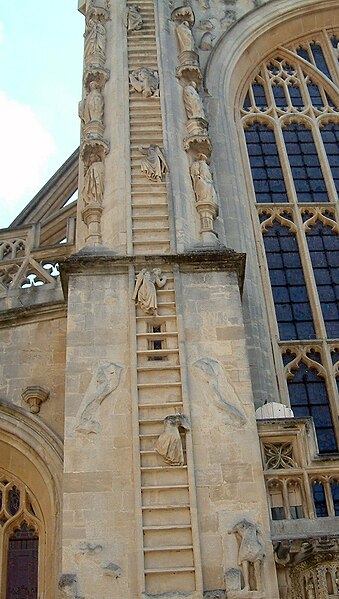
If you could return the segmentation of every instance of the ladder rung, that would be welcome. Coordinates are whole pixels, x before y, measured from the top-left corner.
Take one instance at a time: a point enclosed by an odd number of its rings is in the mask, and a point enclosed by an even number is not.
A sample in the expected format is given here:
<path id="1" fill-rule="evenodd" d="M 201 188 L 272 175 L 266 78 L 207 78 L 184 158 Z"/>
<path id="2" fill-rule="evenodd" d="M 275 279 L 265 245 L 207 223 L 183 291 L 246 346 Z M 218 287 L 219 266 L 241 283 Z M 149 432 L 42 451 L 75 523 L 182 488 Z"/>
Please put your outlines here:
<path id="1" fill-rule="evenodd" d="M 147 491 L 152 490 L 150 491 L 161 490 L 170 490 L 187 489 L 189 488 L 188 484 L 184 485 L 155 485 L 145 486 L 141 486 L 141 490 L 143 491 Z"/>
<path id="2" fill-rule="evenodd" d="M 144 547 L 144 552 L 153 552 L 172 551 L 183 551 L 192 550 L 194 546 L 190 545 L 186 545 L 188 546 L 177 546 L 151 547 Z"/>
<path id="3" fill-rule="evenodd" d="M 177 401 L 179 402 L 161 403 L 153 403 L 143 404 L 139 404 L 139 409 L 162 408 L 164 408 L 168 409 L 171 407 L 178 407 L 183 406 L 183 402 L 181 401 Z"/>
<path id="4" fill-rule="evenodd" d="M 149 466 L 141 467 L 141 471 L 153 471 L 172 470 L 186 470 L 188 466 L 184 465 L 180 466 L 174 466 L 168 465 L 166 466 Z"/>
<path id="5" fill-rule="evenodd" d="M 180 386 L 183 384 L 180 382 L 161 382 L 157 383 L 139 383 L 137 384 L 138 388 L 145 388 L 145 389 L 149 388 L 168 387 L 173 387 Z M 163 404 L 158 404 L 161 405 Z"/>
<path id="6" fill-rule="evenodd" d="M 194 566 L 190 566 L 192 567 L 187 567 L 167 568 L 163 568 L 145 569 L 145 574 L 164 574 L 171 573 L 190 572 L 194 572 L 195 570 Z"/>
<path id="7" fill-rule="evenodd" d="M 164 525 L 154 526 L 156 525 L 150 526 L 143 526 L 143 530 L 146 531 L 161 531 L 170 530 L 175 529 L 173 530 L 181 529 L 185 529 L 191 530 L 191 525 L 189 524 L 180 524 L 174 525 L 176 524 L 173 524 L 169 525 Z"/>
<path id="8" fill-rule="evenodd" d="M 156 510 L 161 510 L 182 509 L 188 509 L 190 508 L 190 504 L 168 504 L 166 505 L 159 505 L 149 506 L 151 505 L 142 506 L 142 510 L 144 511 L 149 510 L 151 511 Z"/>

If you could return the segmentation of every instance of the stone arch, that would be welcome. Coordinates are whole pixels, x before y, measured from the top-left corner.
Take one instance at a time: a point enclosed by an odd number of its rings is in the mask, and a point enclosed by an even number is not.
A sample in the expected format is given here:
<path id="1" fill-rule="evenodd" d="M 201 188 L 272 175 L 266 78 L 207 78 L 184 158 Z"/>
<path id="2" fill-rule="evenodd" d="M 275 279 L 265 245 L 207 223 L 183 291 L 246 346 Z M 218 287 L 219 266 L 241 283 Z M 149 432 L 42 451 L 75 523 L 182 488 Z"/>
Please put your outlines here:
<path id="1" fill-rule="evenodd" d="M 255 235 L 252 225 L 254 214 L 247 197 L 252 191 L 252 182 L 244 176 L 244 165 L 248 159 L 240 140 L 244 133 L 237 117 L 244 91 L 249 82 L 255 67 L 281 45 L 324 27 L 332 27 L 339 19 L 339 8 L 336 0 L 301 0 L 297 4 L 291 0 L 272 0 L 248 13 L 230 28 L 218 41 L 211 53 L 206 67 L 204 80 L 206 108 L 213 147 L 212 160 L 215 167 L 215 180 L 220 200 L 220 213 L 225 225 L 226 245 L 238 251 L 247 252 L 247 266 L 243 299 L 244 317 L 247 335 L 250 364 L 257 365 L 251 370 L 256 405 L 269 401 L 281 401 L 280 390 L 277 384 L 276 373 L 281 360 L 276 350 L 272 350 L 263 288 L 257 256 L 258 239 Z"/>
<path id="2" fill-rule="evenodd" d="M 60 547 L 61 489 L 63 465 L 63 448 L 61 440 L 38 418 L 21 408 L 0 400 L 0 470 L 10 480 L 18 481 L 36 501 L 37 511 L 36 518 L 31 518 L 39 535 L 39 572 L 38 576 L 39 596 L 55 599 L 60 566 Z M 3 558 L 0 564 L 2 585 L 0 596 L 5 596 L 6 578 L 3 574 L 7 565 L 5 548 L 3 552 Z M 14 521 L 10 528 L 10 532 L 15 525 Z M 22 516 L 18 520 L 21 524 Z"/>

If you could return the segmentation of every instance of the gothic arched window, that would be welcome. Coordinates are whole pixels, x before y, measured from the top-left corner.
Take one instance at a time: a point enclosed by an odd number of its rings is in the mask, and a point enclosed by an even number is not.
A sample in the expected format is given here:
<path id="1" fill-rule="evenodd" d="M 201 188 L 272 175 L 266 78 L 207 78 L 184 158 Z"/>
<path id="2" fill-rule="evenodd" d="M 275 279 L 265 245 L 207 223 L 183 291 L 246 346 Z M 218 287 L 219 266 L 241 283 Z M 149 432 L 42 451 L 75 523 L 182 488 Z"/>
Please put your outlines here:
<path id="1" fill-rule="evenodd" d="M 42 528 L 42 524 L 37 504 L 32 495 L 20 481 L 8 476 L 0 471 L 0 563 L 1 595 L 9 599 L 15 599 L 23 597 L 27 599 L 38 599 L 39 541 Z"/>
<path id="2" fill-rule="evenodd" d="M 253 73 L 250 84 L 243 91 L 243 100 L 240 114 L 247 153 L 247 165 L 258 224 L 256 235 L 260 249 L 259 257 L 264 266 L 263 282 L 272 336 L 280 389 L 283 398 L 288 398 L 296 416 L 313 416 L 320 453 L 338 452 L 339 430 L 337 420 L 337 395 L 339 320 L 339 239 L 338 201 L 339 179 L 339 33 L 327 28 L 279 47 L 268 56 Z"/>

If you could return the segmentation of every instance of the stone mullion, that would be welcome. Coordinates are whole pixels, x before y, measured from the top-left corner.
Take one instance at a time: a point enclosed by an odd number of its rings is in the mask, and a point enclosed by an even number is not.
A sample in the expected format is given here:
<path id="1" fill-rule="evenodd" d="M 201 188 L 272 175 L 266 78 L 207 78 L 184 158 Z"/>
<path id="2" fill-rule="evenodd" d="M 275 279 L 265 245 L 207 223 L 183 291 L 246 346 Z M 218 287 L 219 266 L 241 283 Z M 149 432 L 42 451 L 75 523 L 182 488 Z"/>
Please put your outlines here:
<path id="1" fill-rule="evenodd" d="M 330 485 L 330 483 L 328 479 L 327 479 L 323 481 L 323 485 L 326 502 L 328 514 L 328 517 L 334 517 L 335 515 L 333 501 Z"/>
<path id="2" fill-rule="evenodd" d="M 333 421 L 339 448 L 339 424 L 338 419 L 336 416 L 339 411 L 339 400 L 336 379 L 333 370 L 333 366 L 331 356 L 330 347 L 327 341 L 323 341 L 322 363 L 326 370 L 327 374 L 326 381 L 326 385 L 329 397 L 329 401 L 333 417 Z"/>
<path id="3" fill-rule="evenodd" d="M 336 203 L 338 198 L 337 193 L 333 179 L 331 169 L 329 164 L 319 128 L 319 121 L 313 113 L 313 122 L 312 131 L 314 142 L 316 147 L 319 160 L 324 179 L 328 194 L 329 202 Z"/>
<path id="4" fill-rule="evenodd" d="M 276 123 L 275 130 L 276 140 L 280 158 L 281 166 L 284 177 L 286 188 L 288 200 L 289 203 L 297 204 L 298 202 L 297 196 L 296 192 L 292 173 L 286 149 L 282 131 L 281 122 L 281 116 Z"/>

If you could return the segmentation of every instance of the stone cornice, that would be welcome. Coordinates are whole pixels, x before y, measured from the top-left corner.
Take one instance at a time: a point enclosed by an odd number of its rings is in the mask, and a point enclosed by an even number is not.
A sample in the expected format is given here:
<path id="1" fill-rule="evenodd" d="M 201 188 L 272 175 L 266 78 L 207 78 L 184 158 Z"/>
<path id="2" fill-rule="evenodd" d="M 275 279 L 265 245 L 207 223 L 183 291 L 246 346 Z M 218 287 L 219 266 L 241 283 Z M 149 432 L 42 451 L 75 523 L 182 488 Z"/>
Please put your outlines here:
<path id="1" fill-rule="evenodd" d="M 50 303 L 48 302 L 39 304 L 35 303 L 30 305 L 11 308 L 0 312 L 0 329 L 16 326 L 33 322 L 61 318 L 65 318 L 67 314 L 67 308 L 65 300 L 61 302 Z"/>
<path id="2" fill-rule="evenodd" d="M 120 274 L 125 273 L 130 265 L 140 269 L 149 265 L 162 267 L 166 265 L 177 266 L 181 272 L 197 272 L 220 271 L 236 273 L 240 290 L 242 292 L 245 271 L 246 253 L 237 253 L 231 249 L 221 246 L 220 249 L 208 248 L 203 250 L 197 249 L 178 254 L 125 256 L 115 254 L 106 248 L 96 248 L 87 252 L 83 250 L 77 254 L 74 254 L 65 260 L 60 262 L 61 281 L 65 297 L 67 296 L 69 276 L 75 274 L 81 275 L 92 274 Z"/>

